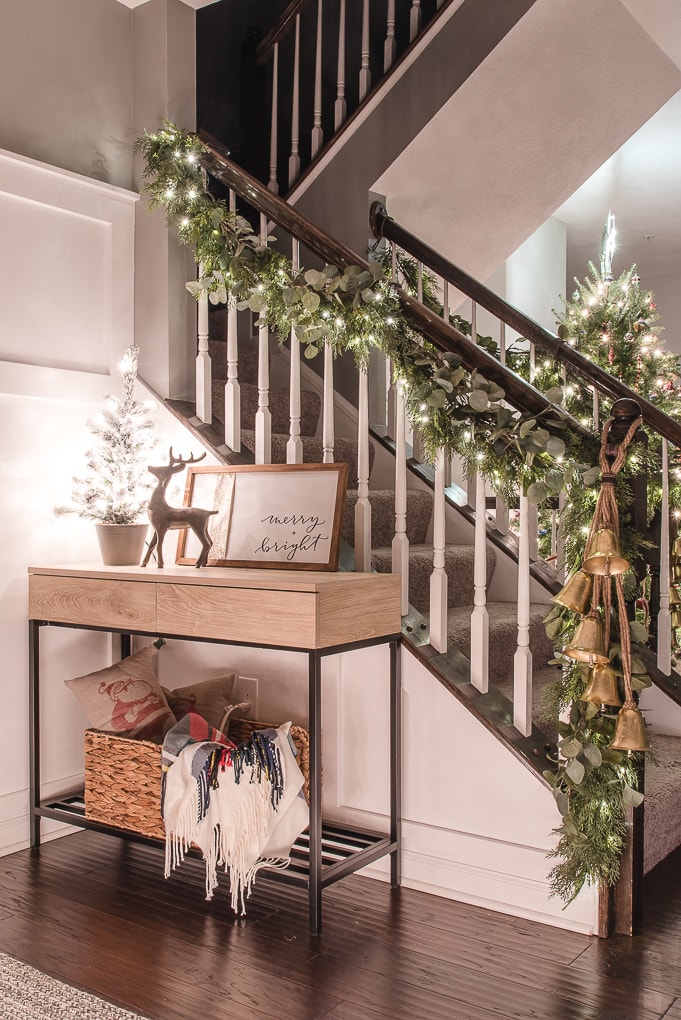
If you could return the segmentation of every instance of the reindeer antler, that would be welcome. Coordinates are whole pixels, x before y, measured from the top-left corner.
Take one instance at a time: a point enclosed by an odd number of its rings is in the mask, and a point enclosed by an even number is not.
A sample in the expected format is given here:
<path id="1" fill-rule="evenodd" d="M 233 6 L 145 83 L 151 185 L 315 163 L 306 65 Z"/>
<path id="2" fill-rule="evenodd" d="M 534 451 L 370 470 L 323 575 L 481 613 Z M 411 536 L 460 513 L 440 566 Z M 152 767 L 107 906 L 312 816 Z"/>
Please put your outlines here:
<path id="1" fill-rule="evenodd" d="M 169 450 L 169 459 L 171 464 L 177 464 L 186 465 L 196 463 L 205 458 L 206 452 L 195 458 L 191 453 L 189 458 L 186 459 L 181 456 L 177 457 L 173 454 L 172 445 Z"/>

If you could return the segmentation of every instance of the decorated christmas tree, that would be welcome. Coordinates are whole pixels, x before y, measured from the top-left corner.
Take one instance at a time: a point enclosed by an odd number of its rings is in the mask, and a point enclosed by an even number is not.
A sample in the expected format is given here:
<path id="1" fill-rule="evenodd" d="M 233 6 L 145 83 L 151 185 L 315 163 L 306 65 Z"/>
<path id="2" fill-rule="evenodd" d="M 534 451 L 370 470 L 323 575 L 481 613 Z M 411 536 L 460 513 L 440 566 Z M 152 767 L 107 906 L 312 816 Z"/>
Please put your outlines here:
<path id="1" fill-rule="evenodd" d="M 86 467 L 83 473 L 73 478 L 72 505 L 56 508 L 57 515 L 74 514 L 104 524 L 130 524 L 139 522 L 146 509 L 149 492 L 154 480 L 147 470 L 149 455 L 155 444 L 152 422 L 149 417 L 150 404 L 137 401 L 134 393 L 137 374 L 139 348 L 132 344 L 126 351 L 119 367 L 123 378 L 123 397 L 107 396 L 103 409 L 95 418 L 88 421 L 87 426 L 96 443 L 86 451 Z"/>

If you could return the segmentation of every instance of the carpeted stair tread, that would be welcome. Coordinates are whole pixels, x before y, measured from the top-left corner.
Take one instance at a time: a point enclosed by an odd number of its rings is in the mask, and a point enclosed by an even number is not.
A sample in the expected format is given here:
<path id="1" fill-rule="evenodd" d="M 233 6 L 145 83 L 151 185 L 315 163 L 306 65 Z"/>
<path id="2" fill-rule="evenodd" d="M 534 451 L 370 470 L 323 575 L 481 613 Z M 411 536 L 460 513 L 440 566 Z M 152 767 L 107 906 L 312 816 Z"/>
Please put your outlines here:
<path id="1" fill-rule="evenodd" d="M 272 419 L 272 431 L 281 434 L 286 433 L 288 437 L 290 427 L 289 400 L 289 390 L 273 386 L 269 391 L 269 408 Z M 321 411 L 321 397 L 313 391 L 302 390 L 301 395 L 301 415 L 300 428 L 302 436 L 312 436 L 316 433 Z M 253 427 L 258 406 L 258 387 L 254 383 L 240 383 L 242 435 L 245 428 Z M 224 423 L 224 382 L 214 378 L 212 383 L 213 417 L 219 421 Z"/>
<path id="2" fill-rule="evenodd" d="M 395 498 L 393 490 L 370 490 L 369 497 L 371 508 L 371 524 L 372 546 L 375 549 L 391 548 L 395 527 Z M 425 490 L 407 490 L 406 534 L 411 544 L 419 544 L 425 541 L 432 514 L 432 494 Z M 350 544 L 354 544 L 354 516 L 357 493 L 348 486 L 344 512 L 342 535 Z"/>
<path id="3" fill-rule="evenodd" d="M 334 459 L 336 463 L 346 462 L 348 466 L 348 489 L 356 489 L 358 484 L 357 477 L 357 444 L 355 440 L 340 437 L 336 437 L 334 445 Z M 302 436 L 303 450 L 303 463 L 323 463 L 323 443 L 321 437 L 307 436 Z M 286 463 L 286 449 L 290 436 L 286 433 L 273 433 L 271 446 L 272 450 L 271 463 Z M 252 451 L 255 447 L 255 430 L 242 429 L 241 437 L 243 446 Z M 372 444 L 369 448 L 369 456 L 370 468 L 375 454 Z"/>
<path id="4" fill-rule="evenodd" d="M 649 737 L 657 765 L 647 758 L 645 773 L 644 873 L 648 872 L 681 843 L 681 737 L 652 732 Z"/>
<path id="5" fill-rule="evenodd" d="M 513 661 L 517 644 L 517 609 L 515 603 L 497 602 L 487 602 L 489 620 L 489 680 L 495 683 L 513 682 Z M 543 621 L 547 611 L 546 604 L 530 604 L 530 645 L 535 670 L 541 669 L 553 655 L 553 648 L 546 634 Z M 451 609 L 448 613 L 448 638 L 466 657 L 470 659 L 470 621 L 472 606 Z"/>
<path id="6" fill-rule="evenodd" d="M 448 608 L 467 607 L 469 612 L 474 600 L 474 548 L 470 545 L 458 545 L 453 544 L 445 546 L 445 567 L 448 577 Z M 429 613 L 430 589 L 430 578 L 433 571 L 433 551 L 431 545 L 410 545 L 409 568 L 409 601 L 422 614 Z M 391 572 L 391 548 L 374 550 L 372 554 L 372 566 L 378 572 Z M 496 562 L 496 557 L 492 546 L 487 546 L 487 584 L 490 585 Z"/>
<path id="7" fill-rule="evenodd" d="M 257 345 L 245 345 L 239 345 L 237 373 L 240 382 L 257 383 L 258 363 L 258 354 Z M 227 377 L 227 346 L 224 338 L 212 337 L 212 329 L 208 344 L 211 361 L 212 378 L 224 381 Z M 212 321 L 213 314 L 209 317 Z"/>

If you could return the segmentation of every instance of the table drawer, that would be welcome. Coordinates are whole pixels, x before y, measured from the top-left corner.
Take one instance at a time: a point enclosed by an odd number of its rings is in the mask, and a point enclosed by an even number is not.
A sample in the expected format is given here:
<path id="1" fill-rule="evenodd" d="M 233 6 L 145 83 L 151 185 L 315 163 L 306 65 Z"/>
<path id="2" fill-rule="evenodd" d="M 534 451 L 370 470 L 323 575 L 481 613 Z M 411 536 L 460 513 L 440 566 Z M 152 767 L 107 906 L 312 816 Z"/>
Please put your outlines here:
<path id="1" fill-rule="evenodd" d="M 157 628 L 156 619 L 156 584 L 152 582 L 141 582 L 77 577 L 31 574 L 29 578 L 29 618 L 52 622 L 70 623 L 83 626 L 121 628 L 154 632 Z"/>

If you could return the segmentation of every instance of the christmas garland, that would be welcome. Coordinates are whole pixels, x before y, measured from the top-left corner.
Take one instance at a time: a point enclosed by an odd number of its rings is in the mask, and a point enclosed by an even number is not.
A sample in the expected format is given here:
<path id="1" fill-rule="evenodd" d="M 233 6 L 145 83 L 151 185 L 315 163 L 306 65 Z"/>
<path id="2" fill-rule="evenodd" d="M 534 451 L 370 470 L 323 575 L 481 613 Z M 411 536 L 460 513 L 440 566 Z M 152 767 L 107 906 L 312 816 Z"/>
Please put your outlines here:
<path id="1" fill-rule="evenodd" d="M 539 416 L 507 408 L 504 391 L 477 371 L 466 369 L 459 354 L 442 354 L 414 331 L 403 315 L 386 257 L 371 264 L 369 271 L 357 266 L 295 269 L 289 259 L 270 244 L 276 239 L 258 237 L 249 223 L 208 192 L 200 162 L 204 147 L 198 138 L 165 121 L 160 130 L 142 135 L 136 146 L 143 156 L 150 211 L 162 206 L 169 226 L 176 229 L 180 242 L 190 246 L 201 269 L 201 278 L 186 285 L 193 295 L 207 294 L 213 304 L 235 301 L 238 308 L 249 308 L 283 340 L 302 343 L 306 358 L 315 357 L 327 342 L 336 355 L 351 350 L 360 366 L 366 366 L 371 348 L 380 349 L 391 361 L 404 394 L 410 420 L 419 431 L 426 457 L 432 460 L 440 447 L 462 458 L 469 469 L 480 471 L 498 495 L 511 504 L 521 487 L 535 504 L 543 504 L 563 490 L 569 495 L 562 515 L 568 563 L 577 563 L 583 553 L 583 533 L 595 503 L 599 467 L 594 464 L 596 447 L 570 432 L 559 411 L 551 409 Z M 563 818 L 553 856 L 561 859 L 550 875 L 552 891 L 569 902 L 587 881 L 615 882 L 624 843 L 626 806 L 639 801 L 634 766 L 624 753 L 608 750 L 613 719 L 580 700 L 586 682 L 579 667 L 560 658 L 562 677 L 552 690 L 554 712 L 569 708 L 569 721 L 559 723 L 559 754 L 555 771 L 546 773 Z M 565 404 L 591 425 L 584 408 L 585 390 L 565 385 L 558 364 L 545 363 L 531 381 L 556 405 Z M 576 617 L 558 606 L 547 616 L 548 635 L 561 644 L 574 632 Z M 433 281 L 425 271 L 420 279 L 424 302 L 442 314 Z M 415 266 L 404 256 L 399 270 L 402 284 L 416 293 Z M 522 351 L 511 349 L 507 363 L 529 379 L 529 361 Z M 618 479 L 618 499 L 629 502 L 627 470 Z M 472 328 L 460 316 L 449 316 L 452 324 L 469 336 Z M 477 337 L 476 341 L 495 354 L 493 338 Z M 618 647 L 613 643 L 611 655 L 616 664 Z M 638 682 L 646 684 L 641 667 Z"/>

